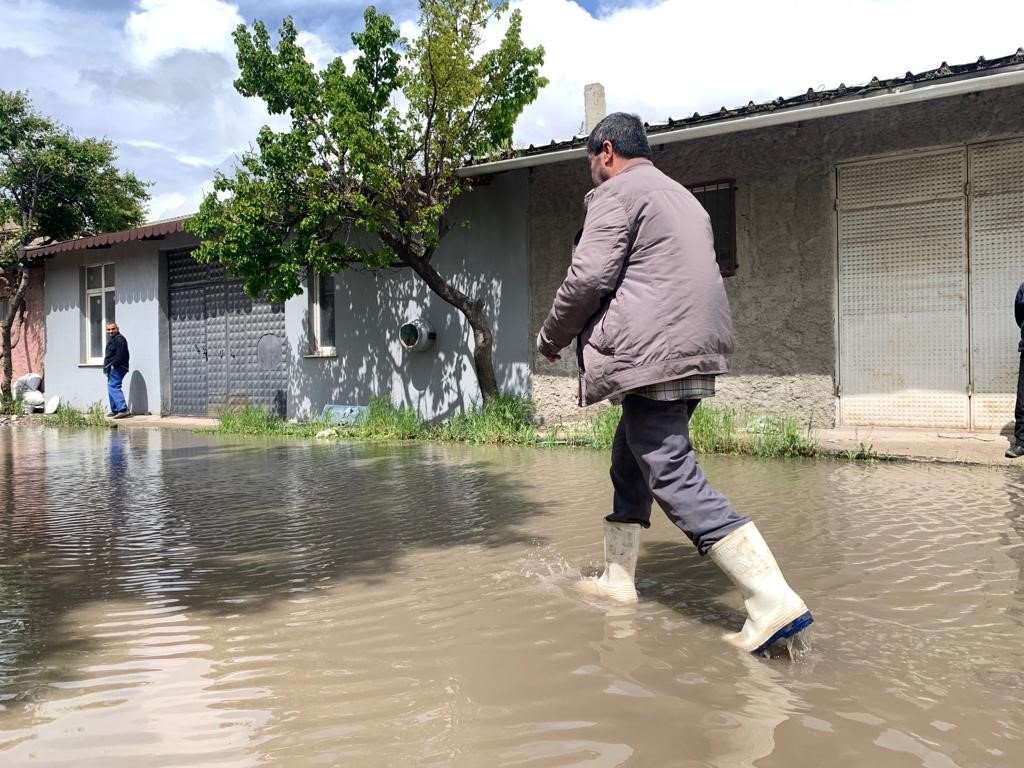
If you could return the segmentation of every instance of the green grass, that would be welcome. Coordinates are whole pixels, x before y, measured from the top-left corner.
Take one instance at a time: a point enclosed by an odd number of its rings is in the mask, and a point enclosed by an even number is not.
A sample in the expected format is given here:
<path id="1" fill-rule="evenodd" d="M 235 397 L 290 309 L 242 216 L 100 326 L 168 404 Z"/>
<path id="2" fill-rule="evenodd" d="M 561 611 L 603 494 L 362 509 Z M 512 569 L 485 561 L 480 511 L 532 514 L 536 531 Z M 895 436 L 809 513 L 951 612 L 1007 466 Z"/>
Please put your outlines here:
<path id="1" fill-rule="evenodd" d="M 699 454 L 738 454 L 782 458 L 813 456 L 819 454 L 819 446 L 809 429 L 802 429 L 799 422 L 793 417 L 715 406 L 703 401 L 690 420 L 690 438 Z M 558 424 L 551 428 L 539 443 L 548 445 L 568 445 L 606 450 L 610 448 L 621 414 L 621 407 L 616 406 L 603 409 L 587 420 L 568 424 Z"/>
<path id="2" fill-rule="evenodd" d="M 441 424 L 432 424 L 423 420 L 412 408 L 395 406 L 388 398 L 374 398 L 353 425 L 339 425 L 318 419 L 299 423 L 288 422 L 259 407 L 251 406 L 222 412 L 217 432 L 228 434 L 293 436 L 310 438 L 329 428 L 336 439 L 379 441 L 408 440 L 436 440 L 477 444 L 506 444 L 541 447 L 561 445 L 601 450 L 610 449 L 622 412 L 619 406 L 603 408 L 585 420 L 559 424 L 540 430 L 533 424 L 534 406 L 528 399 L 516 396 L 500 396 L 485 404 L 455 415 Z M 795 417 L 709 404 L 706 400 L 698 407 L 690 422 L 690 438 L 699 454 L 737 454 L 768 458 L 788 458 L 824 455 L 809 426 L 802 426 Z M 840 457 L 855 460 L 876 458 L 869 445 L 847 452 Z"/>
<path id="3" fill-rule="evenodd" d="M 238 408 L 226 409 L 220 413 L 218 426 L 215 431 L 220 433 L 262 436 L 285 436 L 314 437 L 316 433 L 328 426 L 325 422 L 317 420 L 295 423 L 286 421 L 270 413 L 268 409 L 259 406 L 248 405 Z"/>
<path id="4" fill-rule="evenodd" d="M 795 417 L 751 410 L 740 410 L 726 406 L 713 406 L 704 401 L 696 410 L 691 421 L 691 438 L 698 453 L 740 454 L 766 458 L 789 458 L 817 456 L 820 452 L 820 446 L 814 437 L 810 426 L 803 427 Z"/>
<path id="5" fill-rule="evenodd" d="M 875 451 L 872 444 L 866 444 L 863 442 L 859 442 L 857 447 L 844 450 L 835 455 L 839 458 L 854 461 L 871 461 L 886 460 L 892 458 L 887 455 L 882 455 Z"/>
<path id="6" fill-rule="evenodd" d="M 485 404 L 455 415 L 438 427 L 437 436 L 444 441 L 476 443 L 534 445 L 538 440 L 537 430 L 532 421 L 534 410 L 533 403 L 524 397 L 502 395 Z"/>
<path id="7" fill-rule="evenodd" d="M 96 402 L 90 405 L 86 410 L 82 411 L 67 403 L 61 402 L 56 412 L 42 417 L 44 422 L 47 426 L 80 428 L 87 427 L 109 427 L 110 423 L 105 414 L 104 408 L 100 402 Z"/>
<path id="8" fill-rule="evenodd" d="M 7 416 L 20 415 L 24 413 L 24 407 L 21 399 L 13 395 L 8 397 L 6 394 L 0 394 L 0 416 Z"/>
<path id="9" fill-rule="evenodd" d="M 290 422 L 272 414 L 265 407 L 250 405 L 222 411 L 219 416 L 218 433 L 263 436 L 283 436 L 314 437 L 324 429 L 332 429 L 342 438 L 364 440 L 407 440 L 428 437 L 429 427 L 411 408 L 394 406 L 387 398 L 374 398 L 353 425 L 339 425 L 327 420 L 317 419 L 301 422 Z"/>
<path id="10" fill-rule="evenodd" d="M 371 400 L 366 411 L 360 415 L 352 425 L 335 427 L 341 436 L 355 439 L 384 441 L 425 439 L 431 437 L 432 431 L 427 423 L 410 407 L 394 405 L 388 398 L 378 397 Z"/>

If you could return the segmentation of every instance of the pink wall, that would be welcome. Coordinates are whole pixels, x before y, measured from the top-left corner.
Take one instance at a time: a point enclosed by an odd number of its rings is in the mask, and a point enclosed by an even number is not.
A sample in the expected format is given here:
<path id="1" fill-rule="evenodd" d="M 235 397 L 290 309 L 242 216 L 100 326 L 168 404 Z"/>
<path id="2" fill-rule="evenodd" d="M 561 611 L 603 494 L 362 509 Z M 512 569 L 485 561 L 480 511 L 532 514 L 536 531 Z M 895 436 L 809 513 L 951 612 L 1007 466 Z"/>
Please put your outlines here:
<path id="1" fill-rule="evenodd" d="M 42 267 L 36 267 L 31 270 L 29 287 L 26 296 L 25 327 L 21 329 L 20 340 L 13 351 L 13 375 L 14 379 L 30 372 L 44 374 L 43 368 L 45 345 L 45 320 L 43 296 L 44 292 L 44 271 Z M 22 326 L 19 318 L 14 327 L 15 333 Z"/>

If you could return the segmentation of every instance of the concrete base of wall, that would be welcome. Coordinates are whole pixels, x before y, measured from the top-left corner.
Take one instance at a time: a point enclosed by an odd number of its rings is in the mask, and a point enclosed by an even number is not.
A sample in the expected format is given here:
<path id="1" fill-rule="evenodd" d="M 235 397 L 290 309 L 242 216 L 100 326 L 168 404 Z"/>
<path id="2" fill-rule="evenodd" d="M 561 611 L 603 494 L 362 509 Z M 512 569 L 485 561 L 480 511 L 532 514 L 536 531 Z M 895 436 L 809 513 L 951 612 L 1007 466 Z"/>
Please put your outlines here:
<path id="1" fill-rule="evenodd" d="M 803 425 L 808 423 L 820 429 L 828 429 L 836 425 L 836 401 L 830 376 L 730 376 L 719 376 L 715 385 L 716 393 L 714 401 L 717 406 L 728 406 L 738 409 L 748 408 L 769 413 L 796 417 Z M 534 374 L 530 394 L 537 407 L 537 423 L 541 425 L 553 424 L 562 421 L 577 421 L 588 418 L 605 404 L 583 409 L 578 406 L 577 380 L 563 376 Z"/>
<path id="2" fill-rule="evenodd" d="M 831 377 L 819 375 L 785 376 L 728 375 L 717 377 L 715 405 L 745 408 L 794 417 L 804 424 L 808 423 L 818 428 L 832 428 L 835 424 L 835 404 Z M 603 404 L 583 409 L 577 405 L 578 392 L 576 379 L 563 376 L 535 374 L 532 378 L 532 398 L 536 406 L 536 422 L 541 425 L 586 418 L 596 412 Z"/>
<path id="3" fill-rule="evenodd" d="M 716 394 L 714 401 L 716 405 L 751 409 L 795 417 L 803 424 L 809 423 L 818 428 L 831 428 L 835 425 L 836 413 L 832 377 L 825 375 L 734 375 L 730 374 L 716 378 Z"/>

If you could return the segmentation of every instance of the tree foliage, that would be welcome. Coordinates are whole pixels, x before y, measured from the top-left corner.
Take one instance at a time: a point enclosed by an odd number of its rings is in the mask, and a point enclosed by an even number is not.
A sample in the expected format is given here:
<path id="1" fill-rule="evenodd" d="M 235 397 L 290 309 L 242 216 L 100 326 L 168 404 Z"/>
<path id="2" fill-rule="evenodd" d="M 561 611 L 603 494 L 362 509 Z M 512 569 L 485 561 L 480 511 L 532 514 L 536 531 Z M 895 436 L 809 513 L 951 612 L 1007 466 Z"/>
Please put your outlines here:
<path id="1" fill-rule="evenodd" d="M 506 33 L 498 46 L 482 51 L 485 29 L 508 10 L 505 1 L 495 6 L 488 0 L 420 0 L 419 33 L 413 41 L 403 40 L 391 18 L 369 6 L 364 13 L 364 30 L 351 36 L 359 54 L 350 70 L 340 56 L 319 72 L 307 60 L 291 17 L 283 20 L 275 47 L 262 21 L 234 32 L 240 75 L 234 85 L 241 94 L 262 99 L 271 113 L 288 116 L 291 125 L 285 132 L 262 127 L 251 150 L 242 156 L 232 175 L 220 174 L 188 228 L 204 241 L 196 255 L 199 260 L 216 259 L 244 280 L 247 293 L 279 301 L 300 293 L 307 267 L 328 274 L 357 263 L 374 268 L 400 263 L 410 266 L 439 296 L 465 314 L 474 331 L 476 370 L 485 399 L 497 392 L 490 355 L 491 333 L 482 302 L 457 290 L 431 263 L 439 242 L 454 223 L 445 218 L 453 201 L 469 187 L 458 171 L 468 159 L 510 146 L 514 122 L 547 81 L 539 75 L 544 50 L 523 45 L 519 11 L 510 14 Z"/>
<path id="2" fill-rule="evenodd" d="M 9 295 L 8 314 L 0 319 L 0 369 L 0 394 L 10 397 L 12 369 L 11 350 L 18 340 L 13 334 L 16 319 L 23 310 L 25 293 L 29 284 L 31 252 L 25 253 L 26 246 L 43 244 L 101 232 L 129 228 L 141 222 L 144 214 L 143 202 L 148 198 L 145 184 L 132 174 L 117 169 L 115 147 L 108 140 L 75 137 L 68 129 L 37 113 L 25 93 L 0 91 L 0 290 Z"/>

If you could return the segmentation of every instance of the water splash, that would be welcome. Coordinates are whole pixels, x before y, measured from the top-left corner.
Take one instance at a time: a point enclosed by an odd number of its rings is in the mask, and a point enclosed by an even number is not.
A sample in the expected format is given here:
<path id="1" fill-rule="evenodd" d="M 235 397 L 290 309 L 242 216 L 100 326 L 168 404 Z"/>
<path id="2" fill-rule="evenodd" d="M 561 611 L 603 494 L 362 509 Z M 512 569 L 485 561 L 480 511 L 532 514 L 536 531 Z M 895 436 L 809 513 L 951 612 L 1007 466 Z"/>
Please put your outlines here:
<path id="1" fill-rule="evenodd" d="M 812 649 L 808 630 L 804 630 L 789 638 L 783 638 L 773 643 L 760 654 L 766 659 L 786 659 L 793 662 L 801 661 L 809 654 Z"/>

